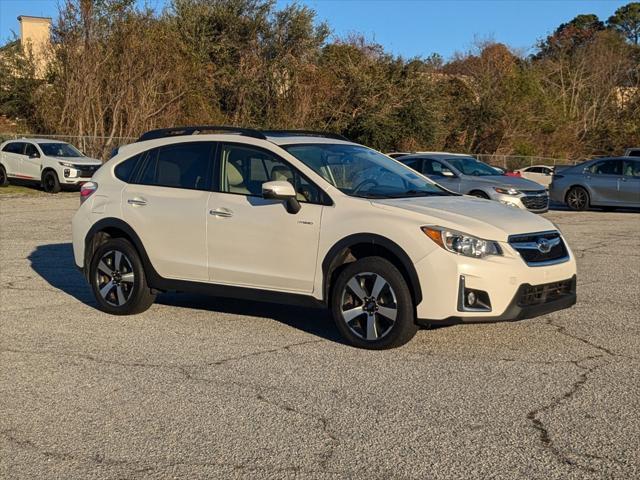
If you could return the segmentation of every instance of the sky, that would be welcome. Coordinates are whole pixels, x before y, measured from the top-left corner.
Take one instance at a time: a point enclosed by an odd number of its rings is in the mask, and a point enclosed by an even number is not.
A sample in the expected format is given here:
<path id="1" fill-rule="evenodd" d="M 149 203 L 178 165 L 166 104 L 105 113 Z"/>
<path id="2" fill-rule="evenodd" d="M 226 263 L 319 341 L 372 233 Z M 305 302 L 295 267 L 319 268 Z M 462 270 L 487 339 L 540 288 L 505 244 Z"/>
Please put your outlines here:
<path id="1" fill-rule="evenodd" d="M 619 7 L 632 1 L 607 0 L 466 0 L 298 0 L 298 3 L 307 5 L 317 12 L 318 19 L 327 21 L 335 37 L 343 37 L 353 33 L 363 34 L 367 38 L 383 45 L 387 51 L 405 57 L 426 56 L 437 52 L 447 60 L 456 52 L 465 52 L 471 49 L 475 42 L 489 40 L 505 43 L 523 53 L 530 53 L 538 40 L 544 38 L 559 25 L 583 13 L 594 13 L 604 21 Z M 17 15 L 56 16 L 58 0 L 0 0 L 0 42 L 5 43 L 12 35 L 12 31 L 19 32 Z M 151 7 L 162 8 L 166 0 L 145 0 Z M 293 0 L 277 0 L 278 7 L 290 4 Z"/>

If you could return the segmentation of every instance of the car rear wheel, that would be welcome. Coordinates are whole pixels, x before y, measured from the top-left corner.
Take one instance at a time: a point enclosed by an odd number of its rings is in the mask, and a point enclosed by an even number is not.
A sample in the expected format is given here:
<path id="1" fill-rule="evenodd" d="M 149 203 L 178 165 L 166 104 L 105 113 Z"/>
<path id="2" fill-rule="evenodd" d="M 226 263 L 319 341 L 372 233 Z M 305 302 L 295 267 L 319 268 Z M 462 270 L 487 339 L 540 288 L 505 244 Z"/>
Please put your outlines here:
<path id="1" fill-rule="evenodd" d="M 9 185 L 8 179 L 5 168 L 4 167 L 0 165 L 0 187 L 5 187 Z"/>
<path id="2" fill-rule="evenodd" d="M 332 313 L 338 329 L 345 338 L 354 346 L 370 349 L 386 349 L 400 346 L 412 339 L 418 329 L 415 320 L 413 301 L 407 283 L 402 275 L 395 266 L 382 257 L 367 257 L 346 266 L 339 275 L 332 291 Z"/>
<path id="3" fill-rule="evenodd" d="M 566 196 L 566 204 L 570 209 L 578 211 L 582 211 L 588 209 L 590 201 L 588 192 L 584 188 L 577 186 L 571 188 L 568 192 Z"/>
<path id="4" fill-rule="evenodd" d="M 60 192 L 61 188 L 57 174 L 53 171 L 49 170 L 43 175 L 42 180 L 42 185 L 45 192 L 54 194 Z"/>
<path id="5" fill-rule="evenodd" d="M 155 295 L 151 291 L 147 283 L 142 263 L 137 252 L 130 242 L 124 239 L 118 238 L 109 240 L 97 248 L 91 260 L 89 272 L 92 289 L 100 309 L 110 314 L 127 315 L 140 313 L 148 309 L 155 300 Z"/>

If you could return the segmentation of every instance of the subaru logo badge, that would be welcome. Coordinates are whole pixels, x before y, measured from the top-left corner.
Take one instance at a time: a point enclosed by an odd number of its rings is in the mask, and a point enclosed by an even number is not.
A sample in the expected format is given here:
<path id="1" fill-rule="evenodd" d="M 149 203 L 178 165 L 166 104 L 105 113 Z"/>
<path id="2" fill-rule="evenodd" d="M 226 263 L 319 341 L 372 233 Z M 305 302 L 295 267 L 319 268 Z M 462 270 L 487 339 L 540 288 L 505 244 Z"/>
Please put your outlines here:
<path id="1" fill-rule="evenodd" d="M 545 254 L 550 252 L 551 248 L 552 248 L 551 243 L 548 239 L 544 238 L 540 238 L 536 241 L 537 247 L 537 248 L 541 253 Z"/>

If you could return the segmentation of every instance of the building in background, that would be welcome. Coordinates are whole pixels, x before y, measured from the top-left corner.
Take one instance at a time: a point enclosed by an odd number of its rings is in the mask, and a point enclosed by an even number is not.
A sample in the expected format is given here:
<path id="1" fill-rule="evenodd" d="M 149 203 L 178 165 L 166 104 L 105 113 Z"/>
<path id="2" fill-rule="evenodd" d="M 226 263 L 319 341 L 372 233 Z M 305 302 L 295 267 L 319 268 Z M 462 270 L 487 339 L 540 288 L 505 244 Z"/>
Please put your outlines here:
<path id="1" fill-rule="evenodd" d="M 51 40 L 51 31 L 52 19 L 49 17 L 41 17 L 22 15 L 17 18 L 20 24 L 20 44 L 23 49 L 29 49 L 33 56 L 36 68 L 36 72 L 38 76 L 44 76 L 47 65 L 47 50 L 49 49 Z"/>

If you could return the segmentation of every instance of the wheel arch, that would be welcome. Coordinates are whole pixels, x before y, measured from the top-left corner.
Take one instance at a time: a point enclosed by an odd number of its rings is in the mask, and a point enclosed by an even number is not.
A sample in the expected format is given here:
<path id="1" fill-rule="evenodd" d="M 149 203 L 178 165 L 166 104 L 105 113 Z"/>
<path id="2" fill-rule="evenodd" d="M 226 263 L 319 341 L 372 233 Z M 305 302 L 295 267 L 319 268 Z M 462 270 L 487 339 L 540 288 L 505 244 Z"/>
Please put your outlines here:
<path id="1" fill-rule="evenodd" d="M 109 238 L 123 238 L 130 241 L 139 255 L 145 271 L 145 275 L 150 283 L 160 277 L 152 265 L 141 240 L 131 226 L 122 220 L 117 218 L 104 218 L 95 223 L 89 230 L 85 236 L 83 269 L 86 277 L 88 277 L 89 264 L 96 249 Z"/>
<path id="2" fill-rule="evenodd" d="M 593 196 L 592 192 L 589 187 L 585 184 L 577 183 L 573 183 L 568 187 L 567 187 L 564 193 L 563 200 L 566 206 L 567 202 L 567 198 L 569 194 L 570 191 L 575 188 L 580 188 L 584 190 L 587 194 L 588 198 L 588 205 L 592 205 Z"/>
<path id="3" fill-rule="evenodd" d="M 372 256 L 379 256 L 388 260 L 398 269 L 407 282 L 414 303 L 416 307 L 422 300 L 422 293 L 419 278 L 412 261 L 405 251 L 397 244 L 388 238 L 372 233 L 360 233 L 347 236 L 333 245 L 326 254 L 322 262 L 323 284 L 323 299 L 328 305 L 331 297 L 331 289 L 335 282 L 336 277 L 344 266 L 361 258 Z"/>

